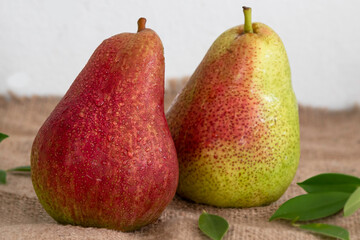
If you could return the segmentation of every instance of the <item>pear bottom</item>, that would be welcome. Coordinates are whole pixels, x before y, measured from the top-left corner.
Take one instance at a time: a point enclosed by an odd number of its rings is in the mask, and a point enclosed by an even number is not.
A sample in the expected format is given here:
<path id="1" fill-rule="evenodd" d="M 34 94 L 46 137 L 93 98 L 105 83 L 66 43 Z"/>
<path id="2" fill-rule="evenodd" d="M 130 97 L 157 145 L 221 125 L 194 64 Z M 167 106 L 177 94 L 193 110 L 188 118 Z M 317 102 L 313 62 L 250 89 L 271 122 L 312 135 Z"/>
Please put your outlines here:
<path id="1" fill-rule="evenodd" d="M 209 149 L 205 149 L 196 157 L 183 155 L 183 159 L 179 159 L 180 165 L 180 175 L 177 193 L 181 197 L 200 203 L 221 207 L 244 207 L 242 208 L 261 206 L 267 205 L 279 199 L 284 193 L 294 178 L 298 164 L 298 151 L 289 150 L 271 157 L 263 161 L 255 158 L 250 155 L 246 156 L 246 153 L 240 153 L 232 154 L 237 156 L 243 154 L 242 158 L 236 157 L 228 158 L 229 152 L 223 153 L 222 155 Z M 188 162 L 186 159 L 192 159 Z"/>

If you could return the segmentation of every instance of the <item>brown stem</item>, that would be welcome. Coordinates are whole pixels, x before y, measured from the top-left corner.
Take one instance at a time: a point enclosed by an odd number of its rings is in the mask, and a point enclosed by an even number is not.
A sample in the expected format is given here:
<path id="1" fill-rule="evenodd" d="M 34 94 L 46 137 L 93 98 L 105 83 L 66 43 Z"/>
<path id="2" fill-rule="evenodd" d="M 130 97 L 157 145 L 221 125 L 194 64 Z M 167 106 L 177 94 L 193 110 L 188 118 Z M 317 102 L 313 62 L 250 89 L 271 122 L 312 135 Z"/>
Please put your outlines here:
<path id="1" fill-rule="evenodd" d="M 137 21 L 138 27 L 138 31 L 136 32 L 139 32 L 143 30 L 144 29 L 145 29 L 146 22 L 146 18 L 139 18 L 138 23 Z"/>

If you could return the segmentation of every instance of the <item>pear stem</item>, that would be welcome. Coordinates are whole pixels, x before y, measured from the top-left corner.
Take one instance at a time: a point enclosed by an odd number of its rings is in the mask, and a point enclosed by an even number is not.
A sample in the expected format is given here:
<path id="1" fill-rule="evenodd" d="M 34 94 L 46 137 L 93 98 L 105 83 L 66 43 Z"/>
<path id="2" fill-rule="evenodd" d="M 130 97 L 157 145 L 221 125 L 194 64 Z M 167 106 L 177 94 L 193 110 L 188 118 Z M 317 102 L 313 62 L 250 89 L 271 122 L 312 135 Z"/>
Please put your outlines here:
<path id="1" fill-rule="evenodd" d="M 248 7 L 243 6 L 243 11 L 245 19 L 244 28 L 244 33 L 253 33 L 252 23 L 251 16 L 251 9 L 252 8 Z"/>
<path id="2" fill-rule="evenodd" d="M 146 18 L 142 18 L 144 17 L 140 18 L 139 19 L 137 23 L 138 25 L 138 31 L 136 32 L 139 32 L 145 29 L 146 22 Z"/>

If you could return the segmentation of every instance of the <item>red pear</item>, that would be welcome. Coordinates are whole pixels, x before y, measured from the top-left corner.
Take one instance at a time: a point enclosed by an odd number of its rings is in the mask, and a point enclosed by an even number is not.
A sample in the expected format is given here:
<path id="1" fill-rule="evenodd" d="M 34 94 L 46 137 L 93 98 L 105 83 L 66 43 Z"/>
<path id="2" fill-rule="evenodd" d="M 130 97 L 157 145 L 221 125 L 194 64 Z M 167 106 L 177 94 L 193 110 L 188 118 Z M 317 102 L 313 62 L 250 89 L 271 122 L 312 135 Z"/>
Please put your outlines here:
<path id="1" fill-rule="evenodd" d="M 95 51 L 86 65 L 40 129 L 34 141 L 31 154 L 32 181 L 36 193 L 41 203 L 50 216 L 60 223 L 97 227 L 102 227 L 126 231 L 134 230 L 156 220 L 175 195 L 178 179 L 178 164 L 174 144 L 164 115 L 164 59 L 162 42 L 154 31 L 145 27 L 145 18 L 138 20 L 138 33 L 122 33 L 105 40 Z"/>

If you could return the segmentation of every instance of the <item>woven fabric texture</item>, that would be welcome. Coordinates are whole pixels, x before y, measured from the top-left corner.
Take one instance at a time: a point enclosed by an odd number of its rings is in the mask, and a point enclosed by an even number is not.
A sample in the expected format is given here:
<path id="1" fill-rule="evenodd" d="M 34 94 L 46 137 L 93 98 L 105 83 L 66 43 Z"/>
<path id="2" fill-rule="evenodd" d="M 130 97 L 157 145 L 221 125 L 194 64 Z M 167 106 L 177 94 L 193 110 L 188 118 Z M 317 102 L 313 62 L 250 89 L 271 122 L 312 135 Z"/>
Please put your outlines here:
<path id="1" fill-rule="evenodd" d="M 301 157 L 299 167 L 293 183 L 282 197 L 277 201 L 269 206 L 244 209 L 226 208 L 217 208 L 190 202 L 176 196 L 157 221 L 137 231 L 128 233 L 111 230 L 57 224 L 45 211 L 39 203 L 32 186 L 30 174 L 8 174 L 7 184 L 0 185 L 0 239 L 94 239 L 98 240 L 105 239 L 177 239 L 181 240 L 198 239 L 209 239 L 198 230 L 197 220 L 203 210 L 213 214 L 217 214 L 227 219 L 230 225 L 229 231 L 223 239 L 255 239 L 259 240 L 266 239 L 272 240 L 285 239 L 324 239 L 318 236 L 291 226 L 290 222 L 279 220 L 268 222 L 269 218 L 283 202 L 305 192 L 295 184 L 319 173 L 330 172 L 337 172 L 360 176 L 360 109 L 356 107 L 342 111 L 332 111 L 300 107 L 301 149 Z M 13 96 L 9 98 L 0 97 L 0 131 L 9 135 L 0 145 L 0 169 L 6 169 L 22 165 L 30 165 L 30 153 L 32 142 L 39 128 L 60 99 L 56 97 L 40 97 L 20 98 Z M 348 229 L 352 239 L 360 239 L 360 210 L 352 216 L 344 218 L 341 213 L 317 222 L 339 225 Z M 166 109 L 179 88 L 175 82 L 171 82 L 170 89 L 165 93 Z"/>

